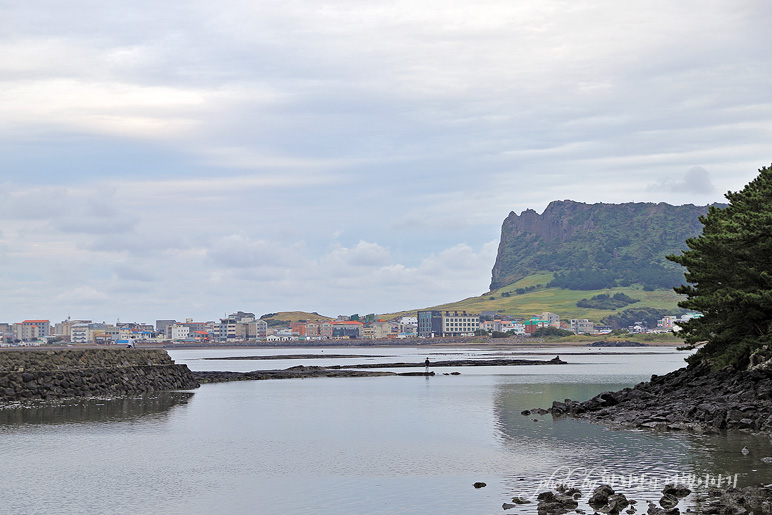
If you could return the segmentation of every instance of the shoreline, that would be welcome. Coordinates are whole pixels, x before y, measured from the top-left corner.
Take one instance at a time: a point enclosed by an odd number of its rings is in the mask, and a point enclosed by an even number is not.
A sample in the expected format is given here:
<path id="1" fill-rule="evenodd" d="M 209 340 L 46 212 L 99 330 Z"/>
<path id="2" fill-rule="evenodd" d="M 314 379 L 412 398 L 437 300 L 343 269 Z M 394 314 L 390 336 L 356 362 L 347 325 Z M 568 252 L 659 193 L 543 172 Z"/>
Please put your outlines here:
<path id="1" fill-rule="evenodd" d="M 566 416 L 611 426 L 632 429 L 646 429 L 660 431 L 686 431 L 696 433 L 719 433 L 726 430 L 756 435 L 772 436 L 772 362 L 765 362 L 751 369 L 739 371 L 729 368 L 711 370 L 706 367 L 683 367 L 662 376 L 653 375 L 651 380 L 616 392 L 603 392 L 586 401 L 577 401 L 569 399 L 554 401 L 549 409 L 525 410 L 522 414 L 529 412 L 551 414 L 556 417 Z"/>
<path id="2" fill-rule="evenodd" d="M 399 339 L 353 340 L 322 340 L 287 342 L 263 342 L 253 341 L 231 342 L 184 342 L 138 343 L 134 345 L 138 349 L 265 349 L 278 348 L 282 349 L 303 348 L 423 348 L 466 348 L 481 347 L 493 349 L 522 349 L 566 347 L 609 349 L 620 348 L 629 349 L 634 348 L 643 349 L 647 348 L 678 347 L 684 345 L 680 340 L 639 342 L 633 337 L 626 342 L 631 344 L 626 345 L 615 340 L 605 340 L 600 337 L 592 341 L 555 341 L 526 337 L 496 338 L 475 336 L 477 337 L 451 337 Z M 34 346 L 0 347 L 0 352 L 7 351 L 13 352 L 43 350 L 92 349 L 127 348 L 123 345 L 111 344 L 47 344 Z M 603 345 L 593 345 L 599 342 L 608 342 Z"/>

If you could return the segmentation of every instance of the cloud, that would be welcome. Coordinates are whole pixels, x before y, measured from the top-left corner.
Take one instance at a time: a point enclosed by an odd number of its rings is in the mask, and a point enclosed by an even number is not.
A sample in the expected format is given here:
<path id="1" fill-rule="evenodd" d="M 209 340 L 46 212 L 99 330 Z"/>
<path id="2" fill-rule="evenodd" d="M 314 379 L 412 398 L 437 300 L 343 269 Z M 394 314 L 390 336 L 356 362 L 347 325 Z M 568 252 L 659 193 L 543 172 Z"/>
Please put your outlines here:
<path id="1" fill-rule="evenodd" d="M 704 167 L 696 166 L 689 169 L 685 174 L 683 182 L 676 186 L 682 188 L 687 192 L 699 194 L 710 194 L 715 193 L 716 190 L 711 181 L 709 172 Z"/>
<path id="2" fill-rule="evenodd" d="M 767 26 L 772 7 L 762 2 L 723 3 L 661 2 L 631 5 L 609 2 L 513 2 L 504 0 L 399 2 L 224 0 L 220 3 L 192 0 L 182 10 L 146 0 L 104 3 L 40 1 L 4 5 L 0 52 L 0 170 L 0 221 L 6 290 L 16 292 L 13 305 L 0 305 L 9 316 L 31 309 L 58 311 L 57 295 L 80 286 L 109 294 L 102 304 L 83 304 L 89 309 L 141 314 L 157 310 L 195 310 L 207 319 L 237 302 L 254 311 L 309 306 L 314 311 L 384 309 L 431 305 L 482 292 L 489 282 L 500 224 L 510 211 L 541 210 L 555 198 L 591 202 L 721 202 L 720 191 L 741 189 L 769 159 L 772 109 L 767 73 L 772 63 Z M 144 298 L 127 308 L 119 292 L 134 291 Z"/>
<path id="3" fill-rule="evenodd" d="M 242 234 L 233 234 L 217 239 L 207 251 L 208 257 L 218 266 L 241 269 L 248 268 L 289 268 L 293 265 L 303 264 L 303 243 L 299 242 L 287 248 L 277 241 L 254 240 Z"/>
<path id="4" fill-rule="evenodd" d="M 694 166 L 686 171 L 682 179 L 672 179 L 668 178 L 647 186 L 647 191 L 667 191 L 693 194 L 698 195 L 710 195 L 716 193 L 716 188 L 713 186 L 709 171 L 700 166 Z"/>
<path id="5" fill-rule="evenodd" d="M 336 248 L 329 253 L 324 259 L 324 264 L 339 270 L 339 273 L 346 273 L 350 267 L 379 267 L 390 263 L 391 257 L 387 249 L 375 243 L 360 240 L 353 248 L 340 247 Z"/>

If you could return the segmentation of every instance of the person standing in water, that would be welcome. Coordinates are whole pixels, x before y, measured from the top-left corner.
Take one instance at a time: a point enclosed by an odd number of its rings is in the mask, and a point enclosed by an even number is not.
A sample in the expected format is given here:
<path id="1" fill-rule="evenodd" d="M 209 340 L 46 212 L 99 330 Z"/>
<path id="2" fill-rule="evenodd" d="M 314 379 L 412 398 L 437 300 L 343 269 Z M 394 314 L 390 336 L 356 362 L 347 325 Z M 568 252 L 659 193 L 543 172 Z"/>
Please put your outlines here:
<path id="1" fill-rule="evenodd" d="M 428 374 L 429 372 L 429 366 L 430 362 L 428 356 L 425 361 L 425 373 Z"/>

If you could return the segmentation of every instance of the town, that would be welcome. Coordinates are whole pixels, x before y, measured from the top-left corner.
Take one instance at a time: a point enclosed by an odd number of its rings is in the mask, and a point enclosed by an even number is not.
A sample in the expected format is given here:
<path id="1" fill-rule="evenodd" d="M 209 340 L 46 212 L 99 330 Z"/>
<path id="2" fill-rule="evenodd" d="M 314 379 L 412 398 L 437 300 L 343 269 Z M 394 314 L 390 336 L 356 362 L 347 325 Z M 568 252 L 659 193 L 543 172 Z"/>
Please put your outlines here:
<path id="1" fill-rule="evenodd" d="M 96 323 L 90 320 L 67 320 L 53 324 L 48 320 L 32 319 L 16 323 L 0 323 L 0 346 L 36 346 L 50 344 L 132 345 L 136 343 L 163 343 L 292 342 L 334 340 L 367 340 L 456 337 L 488 335 L 505 337 L 514 335 L 527 336 L 543 334 L 545 328 L 554 328 L 578 335 L 585 334 L 600 335 L 610 333 L 612 328 L 597 325 L 587 319 L 562 320 L 558 314 L 546 312 L 524 319 L 517 319 L 494 312 L 470 313 L 463 311 L 419 310 L 415 316 L 402 316 L 387 320 L 374 315 L 339 315 L 336 320 L 311 319 L 286 322 L 274 318 L 274 313 L 256 317 L 254 313 L 239 311 L 217 321 L 196 322 L 189 318 L 183 322 L 171 319 L 157 319 L 154 325 L 143 323 Z M 631 333 L 657 333 L 678 332 L 680 323 L 701 315 L 694 313 L 680 316 L 666 316 L 657 322 L 657 328 L 647 328 L 644 323 L 637 323 L 626 330 Z"/>

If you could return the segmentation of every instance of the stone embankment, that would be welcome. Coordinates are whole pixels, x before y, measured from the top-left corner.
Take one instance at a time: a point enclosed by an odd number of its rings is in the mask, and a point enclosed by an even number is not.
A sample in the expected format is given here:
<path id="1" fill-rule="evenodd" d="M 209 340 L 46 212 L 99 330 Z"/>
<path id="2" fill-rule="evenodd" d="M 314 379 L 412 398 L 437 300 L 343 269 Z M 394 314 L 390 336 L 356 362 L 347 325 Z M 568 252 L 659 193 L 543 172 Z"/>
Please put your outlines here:
<path id="1" fill-rule="evenodd" d="M 738 371 L 730 368 L 714 371 L 701 367 L 683 368 L 663 376 L 652 376 L 651 380 L 616 392 L 603 392 L 589 400 L 582 402 L 567 399 L 563 402 L 555 401 L 549 410 L 535 410 L 543 413 L 550 412 L 556 416 L 564 415 L 628 427 L 645 428 L 660 430 L 690 430 L 698 432 L 717 432 L 721 430 L 738 430 L 751 433 L 762 432 L 769 433 L 772 429 L 772 363 L 766 362 L 748 370 Z"/>
<path id="2" fill-rule="evenodd" d="M 187 366 L 175 364 L 164 350 L 144 350 L 120 348 L 112 349 L 94 349 L 7 351 L 0 352 L 0 402 L 40 399 L 44 400 L 64 398 L 131 395 L 150 391 L 198 388 L 199 384 Z"/>

